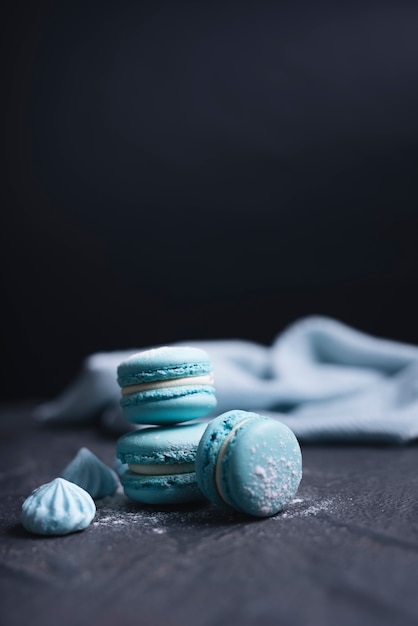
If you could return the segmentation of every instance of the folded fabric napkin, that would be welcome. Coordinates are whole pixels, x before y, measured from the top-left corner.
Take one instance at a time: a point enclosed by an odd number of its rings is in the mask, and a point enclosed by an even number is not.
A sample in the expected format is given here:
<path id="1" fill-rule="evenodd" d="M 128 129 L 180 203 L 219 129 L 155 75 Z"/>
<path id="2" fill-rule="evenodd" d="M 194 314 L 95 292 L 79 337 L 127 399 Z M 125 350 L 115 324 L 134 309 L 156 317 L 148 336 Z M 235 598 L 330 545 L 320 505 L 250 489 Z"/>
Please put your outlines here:
<path id="1" fill-rule="evenodd" d="M 243 340 L 220 340 L 183 342 L 177 345 L 191 345 L 205 349 L 209 353 L 213 365 L 218 403 L 215 414 L 236 408 L 255 411 L 278 419 L 289 426 L 301 442 L 360 442 L 405 443 L 418 437 L 418 346 L 373 337 L 327 317 L 312 316 L 296 321 L 279 334 L 270 347 Z M 93 354 L 86 359 L 78 376 L 59 397 L 36 408 L 34 417 L 47 423 L 84 422 L 101 416 L 102 424 L 115 432 L 124 432 L 133 427 L 124 420 L 119 404 L 120 390 L 116 380 L 116 369 L 121 360 L 143 348 L 124 351 Z"/>

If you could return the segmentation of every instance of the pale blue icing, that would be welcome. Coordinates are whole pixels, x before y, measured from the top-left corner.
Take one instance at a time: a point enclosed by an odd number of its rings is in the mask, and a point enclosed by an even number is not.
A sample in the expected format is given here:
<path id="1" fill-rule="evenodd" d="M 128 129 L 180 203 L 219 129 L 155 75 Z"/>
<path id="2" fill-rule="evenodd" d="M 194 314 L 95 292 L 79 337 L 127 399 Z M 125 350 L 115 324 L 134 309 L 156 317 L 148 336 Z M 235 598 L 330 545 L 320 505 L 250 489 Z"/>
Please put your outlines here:
<path id="1" fill-rule="evenodd" d="M 88 449 L 83 446 L 77 454 L 61 473 L 61 477 L 76 484 L 84 489 L 94 498 L 100 498 L 114 494 L 118 486 L 118 481 L 116 473 Z"/>
<path id="2" fill-rule="evenodd" d="M 96 506 L 91 496 L 83 489 L 77 485 L 62 478 L 57 478 L 51 482 L 43 485 L 33 491 L 23 504 L 21 518 L 24 528 L 30 532 L 42 535 L 63 535 L 82 530 L 88 527 L 96 514 Z"/>

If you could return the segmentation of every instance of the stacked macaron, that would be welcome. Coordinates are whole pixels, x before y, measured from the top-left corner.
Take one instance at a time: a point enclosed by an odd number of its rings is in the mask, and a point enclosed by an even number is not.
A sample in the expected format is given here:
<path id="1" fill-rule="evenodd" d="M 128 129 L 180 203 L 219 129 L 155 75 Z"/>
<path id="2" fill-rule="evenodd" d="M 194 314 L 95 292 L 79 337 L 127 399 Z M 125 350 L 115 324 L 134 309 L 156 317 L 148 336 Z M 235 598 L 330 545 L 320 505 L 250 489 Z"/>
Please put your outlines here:
<path id="1" fill-rule="evenodd" d="M 128 468 L 119 476 L 126 495 L 132 499 L 147 504 L 173 504 L 193 501 L 204 498 L 196 483 L 195 462 L 198 445 L 207 424 L 198 422 L 186 423 L 208 415 L 217 406 L 211 361 L 207 353 L 199 348 L 181 346 L 153 348 L 133 355 L 119 365 L 117 374 L 122 393 L 121 404 L 125 418 L 135 424 L 146 426 L 125 434 L 117 441 L 117 455 L 120 462 Z"/>
<path id="2" fill-rule="evenodd" d="M 121 406 L 128 421 L 147 426 L 123 435 L 117 442 L 117 457 L 125 470 L 119 474 L 126 495 L 133 500 L 148 504 L 173 504 L 195 501 L 205 497 L 217 506 L 257 517 L 269 517 L 281 511 L 293 498 L 298 488 L 302 474 L 301 451 L 296 437 L 288 427 L 275 419 L 242 410 L 233 410 L 212 419 L 208 423 L 200 421 L 189 422 L 206 416 L 216 407 L 216 401 L 212 369 L 208 354 L 200 349 L 188 347 L 164 347 L 137 353 L 118 366 L 118 381 L 122 390 Z"/>

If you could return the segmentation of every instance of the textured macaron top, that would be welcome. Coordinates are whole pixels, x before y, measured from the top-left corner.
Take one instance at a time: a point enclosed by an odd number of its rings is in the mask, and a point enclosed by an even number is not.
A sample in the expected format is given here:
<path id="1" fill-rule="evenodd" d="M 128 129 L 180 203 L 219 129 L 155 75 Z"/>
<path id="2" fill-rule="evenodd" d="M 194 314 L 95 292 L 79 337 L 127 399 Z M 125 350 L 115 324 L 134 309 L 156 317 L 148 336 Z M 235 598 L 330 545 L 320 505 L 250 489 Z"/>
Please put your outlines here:
<path id="1" fill-rule="evenodd" d="M 207 424 L 199 422 L 171 427 L 149 427 L 127 433 L 118 439 L 117 446 L 117 456 L 122 463 L 143 465 L 181 464 L 194 463 L 199 442 L 205 430 Z"/>
<path id="2" fill-rule="evenodd" d="M 185 346 L 173 347 L 165 346 L 136 353 L 120 363 L 117 370 L 118 383 L 121 387 L 161 380 L 167 380 L 179 378 L 205 375 L 211 372 L 212 368 L 209 356 L 203 349 Z"/>

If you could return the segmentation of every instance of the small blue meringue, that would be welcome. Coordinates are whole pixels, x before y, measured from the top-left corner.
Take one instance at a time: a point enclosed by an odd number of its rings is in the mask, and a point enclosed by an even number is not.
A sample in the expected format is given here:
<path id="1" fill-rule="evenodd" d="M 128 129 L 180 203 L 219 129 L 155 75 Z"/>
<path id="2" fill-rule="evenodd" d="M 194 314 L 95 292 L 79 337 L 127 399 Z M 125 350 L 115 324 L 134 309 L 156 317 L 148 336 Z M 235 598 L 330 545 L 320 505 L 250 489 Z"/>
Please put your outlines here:
<path id="1" fill-rule="evenodd" d="M 22 505 L 22 523 L 25 529 L 32 533 L 43 535 L 64 535 L 87 528 L 95 516 L 96 506 L 90 494 L 77 485 L 62 478 L 58 478 L 35 489 Z"/>
<path id="2" fill-rule="evenodd" d="M 77 454 L 61 473 L 61 477 L 71 482 L 76 484 L 88 492 L 92 497 L 97 499 L 114 494 L 118 487 L 118 479 L 116 474 L 111 468 L 106 465 L 95 455 L 88 449 L 88 448 L 82 447 Z"/>

